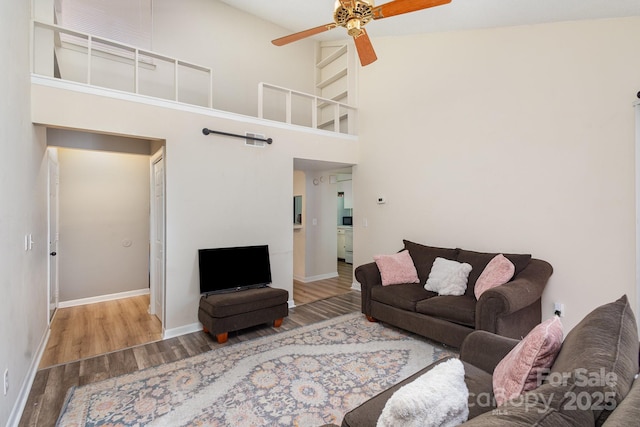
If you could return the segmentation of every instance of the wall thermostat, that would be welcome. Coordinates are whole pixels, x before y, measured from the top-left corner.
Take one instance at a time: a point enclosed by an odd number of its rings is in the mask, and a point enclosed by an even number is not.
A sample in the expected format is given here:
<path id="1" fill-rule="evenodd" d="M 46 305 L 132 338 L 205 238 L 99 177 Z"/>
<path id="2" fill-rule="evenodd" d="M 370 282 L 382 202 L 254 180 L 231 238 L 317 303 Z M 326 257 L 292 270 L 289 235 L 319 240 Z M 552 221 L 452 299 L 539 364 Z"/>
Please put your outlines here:
<path id="1" fill-rule="evenodd" d="M 379 196 L 377 199 L 377 203 L 380 204 L 385 204 L 386 202 L 386 198 L 383 196 Z"/>

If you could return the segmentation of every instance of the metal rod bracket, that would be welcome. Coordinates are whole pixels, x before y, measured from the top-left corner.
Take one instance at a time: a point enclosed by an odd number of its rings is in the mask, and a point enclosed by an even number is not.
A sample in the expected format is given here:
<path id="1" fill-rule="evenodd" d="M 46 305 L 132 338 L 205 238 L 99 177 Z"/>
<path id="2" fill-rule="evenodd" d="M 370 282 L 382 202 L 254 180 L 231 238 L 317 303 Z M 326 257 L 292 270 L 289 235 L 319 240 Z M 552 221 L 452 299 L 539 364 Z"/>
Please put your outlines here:
<path id="1" fill-rule="evenodd" d="M 220 131 L 212 130 L 207 128 L 203 128 L 202 131 L 203 135 L 216 134 L 228 136 L 245 139 L 247 139 L 266 142 L 268 144 L 272 144 L 273 141 L 272 138 L 260 138 L 246 135 L 242 135 L 224 132 Z"/>

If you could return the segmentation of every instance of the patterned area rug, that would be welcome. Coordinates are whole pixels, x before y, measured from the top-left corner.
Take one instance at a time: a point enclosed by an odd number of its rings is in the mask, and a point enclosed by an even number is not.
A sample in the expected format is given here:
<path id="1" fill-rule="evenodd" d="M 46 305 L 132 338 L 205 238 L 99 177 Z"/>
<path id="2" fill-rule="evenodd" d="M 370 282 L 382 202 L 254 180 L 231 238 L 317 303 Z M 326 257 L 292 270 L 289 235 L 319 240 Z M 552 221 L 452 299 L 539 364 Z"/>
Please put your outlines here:
<path id="1" fill-rule="evenodd" d="M 361 313 L 352 313 L 340 317 L 269 336 L 217 349 L 190 358 L 84 386 L 71 389 L 57 424 L 61 426 L 288 426 L 317 426 L 327 423 L 340 424 L 344 414 L 369 398 L 416 372 L 434 361 L 454 353 L 408 333 L 367 321 Z"/>

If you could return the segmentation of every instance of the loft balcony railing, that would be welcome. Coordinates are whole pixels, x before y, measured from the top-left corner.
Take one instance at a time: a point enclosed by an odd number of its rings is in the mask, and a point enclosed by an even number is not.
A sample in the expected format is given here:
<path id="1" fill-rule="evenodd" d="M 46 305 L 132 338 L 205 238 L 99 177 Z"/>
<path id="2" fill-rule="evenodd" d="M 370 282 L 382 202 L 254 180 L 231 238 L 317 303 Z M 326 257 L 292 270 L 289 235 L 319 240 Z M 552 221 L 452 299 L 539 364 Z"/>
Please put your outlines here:
<path id="1" fill-rule="evenodd" d="M 94 86 L 127 92 L 209 108 L 213 108 L 213 78 L 211 68 L 195 64 L 105 38 L 38 21 L 32 21 L 32 74 Z M 258 90 L 258 118 L 351 135 L 356 135 L 356 108 L 340 102 L 266 83 L 260 83 Z"/>
<path id="2" fill-rule="evenodd" d="M 259 86 L 258 101 L 258 117 L 324 130 L 353 135 L 357 134 L 356 129 L 357 108 L 337 101 L 262 82 Z"/>
<path id="3" fill-rule="evenodd" d="M 206 67 L 112 40 L 65 28 L 57 25 L 34 21 L 32 37 L 33 43 L 32 72 L 36 74 L 89 85 L 113 89 L 211 108 L 213 104 L 212 87 L 212 70 Z"/>

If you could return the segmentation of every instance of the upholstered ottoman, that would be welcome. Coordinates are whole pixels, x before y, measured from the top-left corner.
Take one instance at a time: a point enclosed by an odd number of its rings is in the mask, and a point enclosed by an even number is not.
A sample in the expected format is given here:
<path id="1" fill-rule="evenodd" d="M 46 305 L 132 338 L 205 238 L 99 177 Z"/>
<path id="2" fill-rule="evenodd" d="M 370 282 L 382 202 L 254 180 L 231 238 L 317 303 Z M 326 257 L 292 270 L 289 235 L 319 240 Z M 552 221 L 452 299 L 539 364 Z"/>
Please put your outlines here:
<path id="1" fill-rule="evenodd" d="M 218 343 L 226 343 L 229 331 L 234 331 L 266 323 L 273 323 L 276 328 L 282 324 L 283 318 L 288 315 L 288 291 L 281 289 L 266 287 L 264 288 L 250 289 L 234 292 L 202 296 L 199 304 L 198 319 L 203 325 L 204 331 L 216 336 Z"/>

